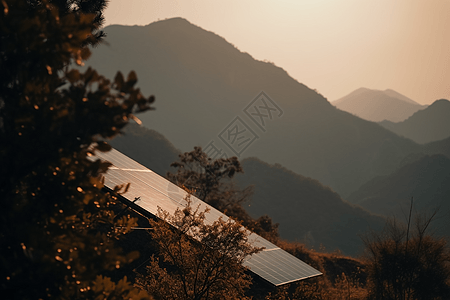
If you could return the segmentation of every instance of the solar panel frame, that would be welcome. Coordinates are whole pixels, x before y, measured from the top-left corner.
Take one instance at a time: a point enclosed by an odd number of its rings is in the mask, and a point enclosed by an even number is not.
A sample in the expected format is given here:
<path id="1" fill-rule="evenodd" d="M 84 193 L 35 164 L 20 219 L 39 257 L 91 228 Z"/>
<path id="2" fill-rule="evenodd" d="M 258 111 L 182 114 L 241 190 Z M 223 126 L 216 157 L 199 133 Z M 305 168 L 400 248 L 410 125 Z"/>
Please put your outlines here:
<path id="1" fill-rule="evenodd" d="M 113 164 L 105 175 L 105 186 L 112 191 L 116 185 L 131 183 L 127 193 L 121 195 L 130 207 L 148 216 L 158 217 L 158 206 L 173 215 L 177 208 L 183 209 L 187 204 L 185 198 L 189 193 L 142 165 L 113 148 L 110 152 L 97 152 L 96 157 Z M 322 275 L 322 273 L 270 242 L 256 234 L 249 231 L 248 242 L 255 247 L 264 247 L 263 250 L 246 258 L 243 263 L 250 271 L 272 284 L 278 286 L 305 279 Z M 191 206 L 203 211 L 208 207 L 209 211 L 205 215 L 205 224 L 211 224 L 220 218 L 226 221 L 230 218 L 191 194 Z M 133 203 L 138 196 L 139 200 Z"/>

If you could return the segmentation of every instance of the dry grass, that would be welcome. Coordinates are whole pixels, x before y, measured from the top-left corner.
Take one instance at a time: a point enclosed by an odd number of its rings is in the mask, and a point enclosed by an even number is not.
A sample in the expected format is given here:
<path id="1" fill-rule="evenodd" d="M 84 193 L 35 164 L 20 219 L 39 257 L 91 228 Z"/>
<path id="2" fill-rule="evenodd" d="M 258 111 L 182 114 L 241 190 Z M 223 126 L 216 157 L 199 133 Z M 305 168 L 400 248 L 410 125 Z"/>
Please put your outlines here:
<path id="1" fill-rule="evenodd" d="M 323 276 L 303 281 L 279 288 L 277 291 L 270 294 L 264 299 L 269 300 L 284 300 L 297 299 L 320 300 L 347 300 L 366 299 L 367 295 L 366 282 L 367 276 L 365 271 L 366 267 L 363 261 L 355 258 L 345 256 L 337 252 L 331 253 L 323 253 L 308 249 L 302 244 L 283 241 L 278 241 L 278 246 L 322 272 Z"/>

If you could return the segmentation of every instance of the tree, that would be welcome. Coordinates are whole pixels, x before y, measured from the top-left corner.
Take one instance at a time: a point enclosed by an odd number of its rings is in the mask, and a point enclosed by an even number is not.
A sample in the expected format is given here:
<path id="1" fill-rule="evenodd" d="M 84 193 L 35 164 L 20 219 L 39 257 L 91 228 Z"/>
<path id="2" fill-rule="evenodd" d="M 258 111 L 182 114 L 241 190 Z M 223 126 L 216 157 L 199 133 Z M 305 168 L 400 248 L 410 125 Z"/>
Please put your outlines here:
<path id="1" fill-rule="evenodd" d="M 410 230 L 410 217 L 407 225 L 403 225 L 394 219 L 389 221 L 384 231 L 380 234 L 372 233 L 364 237 L 368 262 L 369 299 L 399 299 L 403 300 L 410 299 L 418 300 L 425 299 L 447 299 L 450 294 L 450 252 L 445 240 L 436 238 L 426 232 L 435 214 L 430 217 L 417 216 L 413 230 Z"/>
<path id="2" fill-rule="evenodd" d="M 192 190 L 193 195 L 231 217 L 239 221 L 250 230 L 273 242 L 278 239 L 278 224 L 274 224 L 269 216 L 263 216 L 255 220 L 249 215 L 242 206 L 242 203 L 249 200 L 253 192 L 253 187 L 248 187 L 244 189 L 239 189 L 233 181 L 234 175 L 244 172 L 240 163 L 237 157 L 223 158 L 213 160 L 204 153 L 201 147 L 195 147 L 193 151 L 184 153 L 179 155 L 180 160 L 170 165 L 178 169 L 175 174 L 168 172 L 167 177 L 169 180 L 178 185 Z"/>
<path id="3" fill-rule="evenodd" d="M 179 155 L 180 161 L 172 163 L 171 166 L 178 169 L 176 174 L 167 173 L 168 179 L 180 185 L 185 186 L 193 191 L 196 197 L 222 211 L 236 209 L 235 207 L 247 199 L 251 193 L 251 187 L 241 191 L 236 189 L 230 180 L 238 173 L 243 173 L 243 170 L 237 158 L 238 157 L 224 158 L 213 160 L 203 152 L 201 147 L 195 147 L 193 151 L 184 153 Z"/>
<path id="4" fill-rule="evenodd" d="M 127 216 L 115 219 L 113 208 L 115 201 L 114 193 L 106 194 L 101 191 L 102 184 L 97 177 L 108 168 L 109 164 L 87 158 L 97 151 L 107 151 L 111 148 L 102 140 L 117 135 L 135 113 L 149 110 L 154 97 L 145 98 L 135 86 L 137 79 L 132 71 L 125 80 L 119 72 L 112 83 L 90 68 L 84 73 L 69 68 L 72 63 L 80 64 L 91 55 L 87 45 L 98 43 L 103 35 L 99 29 L 106 0 L 1 0 L 0 5 L 0 99 L 0 201 L 1 206 L 0 225 L 0 285 L 2 297 L 22 299 L 54 298 L 69 299 L 104 297 L 120 300 L 124 297 L 145 298 L 145 294 L 137 291 L 124 279 L 116 284 L 105 276 L 106 272 L 116 269 L 136 257 L 137 253 L 123 254 L 115 246 L 115 240 L 127 232 L 135 221 Z"/>
<path id="5" fill-rule="evenodd" d="M 193 209 L 188 195 L 186 208 L 177 209 L 173 215 L 159 208 L 158 216 L 160 220 L 149 220 L 153 229 L 150 233 L 152 239 L 156 244 L 159 251 L 159 257 L 152 256 L 146 275 L 138 275 L 137 285 L 154 295 L 156 299 L 205 299 L 248 299 L 244 293 L 251 283 L 251 279 L 242 265 L 243 260 L 250 255 L 258 252 L 262 249 L 251 246 L 247 241 L 248 233 L 239 223 L 229 220 L 218 219 L 211 224 L 205 223 L 205 215 L 208 211 L 200 212 L 198 207 Z"/>

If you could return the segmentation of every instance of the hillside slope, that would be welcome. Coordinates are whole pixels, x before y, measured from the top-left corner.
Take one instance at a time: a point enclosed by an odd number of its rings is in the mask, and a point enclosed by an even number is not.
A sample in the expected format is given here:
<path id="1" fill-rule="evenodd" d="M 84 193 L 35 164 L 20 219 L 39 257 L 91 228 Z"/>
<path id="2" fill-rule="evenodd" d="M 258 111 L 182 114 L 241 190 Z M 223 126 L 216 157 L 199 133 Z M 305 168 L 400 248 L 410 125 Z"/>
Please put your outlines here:
<path id="1" fill-rule="evenodd" d="M 426 109 L 418 111 L 402 122 L 395 123 L 387 121 L 381 122 L 379 124 L 389 130 L 397 134 L 408 138 L 418 143 L 422 144 L 441 140 L 450 137 L 450 101 L 444 99 L 436 101 Z"/>
<path id="2" fill-rule="evenodd" d="M 414 208 L 417 212 L 422 213 L 431 214 L 435 209 L 439 209 L 438 220 L 436 221 L 439 232 L 450 236 L 450 158 L 443 155 L 427 155 L 416 159 L 400 168 L 391 175 L 378 177 L 370 181 L 363 185 L 355 192 L 347 198 L 348 201 L 359 204 L 370 212 L 386 216 L 394 216 L 404 221 L 409 211 L 411 197 L 413 197 Z"/>
<path id="3" fill-rule="evenodd" d="M 424 153 L 431 154 L 429 155 L 436 154 L 443 154 L 450 158 L 450 137 L 447 138 L 442 140 L 428 143 L 423 146 L 423 149 Z"/>
<path id="4" fill-rule="evenodd" d="M 383 218 L 372 215 L 366 211 L 341 199 L 339 195 L 316 180 L 297 174 L 279 165 L 271 165 L 254 158 L 249 158 L 242 162 L 245 174 L 239 174 L 236 179 L 240 186 L 255 185 L 255 191 L 252 201 L 246 205 L 246 210 L 254 217 L 267 214 L 276 222 L 280 223 L 279 229 L 280 237 L 292 241 L 299 241 L 318 249 L 323 246 L 329 251 L 338 249 L 349 255 L 356 255 L 361 253 L 363 245 L 359 235 L 372 229 L 376 230 L 381 229 L 385 222 Z"/>

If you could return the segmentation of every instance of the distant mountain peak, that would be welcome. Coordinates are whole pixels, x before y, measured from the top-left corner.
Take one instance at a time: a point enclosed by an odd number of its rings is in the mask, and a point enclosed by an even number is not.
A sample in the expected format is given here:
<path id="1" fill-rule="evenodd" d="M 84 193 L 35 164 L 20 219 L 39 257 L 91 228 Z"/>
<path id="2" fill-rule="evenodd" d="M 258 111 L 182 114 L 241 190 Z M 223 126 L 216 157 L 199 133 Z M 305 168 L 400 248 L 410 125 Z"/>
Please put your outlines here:
<path id="1" fill-rule="evenodd" d="M 361 87 L 357 89 L 353 92 L 364 92 L 369 91 L 373 91 L 375 90 L 371 89 L 365 87 Z"/>
<path id="2" fill-rule="evenodd" d="M 381 90 L 370 89 L 362 87 L 343 97 L 331 103 L 341 110 L 351 113 L 369 121 L 380 122 L 386 120 L 394 122 L 399 122 L 404 120 L 419 110 L 426 107 L 391 89 Z"/>
<path id="3" fill-rule="evenodd" d="M 197 26 L 188 21 L 188 20 L 181 17 L 176 17 L 172 18 L 169 18 L 161 20 L 156 21 L 144 26 L 144 27 L 155 26 L 187 26 L 200 27 L 198 26 Z"/>
<path id="4" fill-rule="evenodd" d="M 153 23 L 162 22 L 182 22 L 191 24 L 193 24 L 186 19 L 181 17 L 172 17 L 174 18 L 169 18 L 155 22 Z"/>

